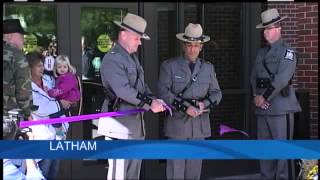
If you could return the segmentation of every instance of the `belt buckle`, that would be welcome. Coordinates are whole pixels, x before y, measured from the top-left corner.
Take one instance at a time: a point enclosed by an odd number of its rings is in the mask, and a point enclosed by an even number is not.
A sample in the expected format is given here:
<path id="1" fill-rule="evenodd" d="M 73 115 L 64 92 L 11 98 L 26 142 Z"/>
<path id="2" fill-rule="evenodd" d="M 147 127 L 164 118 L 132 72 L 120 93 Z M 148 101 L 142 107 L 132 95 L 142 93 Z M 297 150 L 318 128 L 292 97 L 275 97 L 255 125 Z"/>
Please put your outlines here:
<path id="1" fill-rule="evenodd" d="M 195 106 L 197 106 L 197 100 L 195 99 L 190 100 L 192 101 Z"/>

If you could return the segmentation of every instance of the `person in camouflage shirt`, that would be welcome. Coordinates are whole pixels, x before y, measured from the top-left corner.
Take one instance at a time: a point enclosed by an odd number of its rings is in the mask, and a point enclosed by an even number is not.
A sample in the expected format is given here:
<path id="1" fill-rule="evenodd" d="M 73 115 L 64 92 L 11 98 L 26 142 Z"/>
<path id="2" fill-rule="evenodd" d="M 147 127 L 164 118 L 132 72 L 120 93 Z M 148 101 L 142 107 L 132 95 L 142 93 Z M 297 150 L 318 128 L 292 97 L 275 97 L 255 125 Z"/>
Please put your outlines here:
<path id="1" fill-rule="evenodd" d="M 30 71 L 29 67 L 22 50 L 24 42 L 23 34 L 27 34 L 21 26 L 19 19 L 8 19 L 3 21 L 3 29 L 4 27 L 3 36 L 3 103 L 3 115 L 8 115 L 8 111 L 12 109 L 17 108 L 22 109 L 25 119 L 29 119 L 31 109 L 32 101 L 31 78 Z"/>

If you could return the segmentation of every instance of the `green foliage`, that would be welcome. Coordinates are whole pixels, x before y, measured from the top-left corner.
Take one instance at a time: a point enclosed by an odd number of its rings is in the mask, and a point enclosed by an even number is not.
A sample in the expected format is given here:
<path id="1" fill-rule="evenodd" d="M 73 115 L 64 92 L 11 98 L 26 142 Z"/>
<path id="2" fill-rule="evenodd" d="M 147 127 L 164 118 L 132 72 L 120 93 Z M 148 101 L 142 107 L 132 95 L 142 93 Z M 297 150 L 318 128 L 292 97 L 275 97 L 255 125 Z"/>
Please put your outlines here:
<path id="1" fill-rule="evenodd" d="M 115 20 L 121 21 L 123 17 L 126 13 L 127 11 L 126 9 L 106 8 L 86 7 L 81 9 L 81 28 L 82 36 L 86 37 L 88 45 L 92 47 L 96 46 L 96 41 L 99 35 L 104 34 L 108 34 L 113 40 L 116 35 L 117 29 L 113 22 Z"/>
<path id="2" fill-rule="evenodd" d="M 15 15 L 22 16 L 24 19 L 27 25 L 26 30 L 31 33 L 36 33 L 36 32 L 44 34 L 55 34 L 56 28 L 56 8 L 53 7 L 55 6 L 43 5 L 25 5 L 14 4 L 10 5 L 5 6 L 5 16 Z"/>
<path id="3" fill-rule="evenodd" d="M 5 17 L 9 18 L 13 16 L 15 18 L 19 18 L 25 22 L 26 26 L 26 31 L 33 34 L 37 37 L 38 42 L 38 46 L 40 46 L 47 47 L 50 41 L 51 41 L 51 37 L 56 34 L 56 9 L 54 5 L 37 5 L 15 4 L 7 4 L 5 7 Z"/>

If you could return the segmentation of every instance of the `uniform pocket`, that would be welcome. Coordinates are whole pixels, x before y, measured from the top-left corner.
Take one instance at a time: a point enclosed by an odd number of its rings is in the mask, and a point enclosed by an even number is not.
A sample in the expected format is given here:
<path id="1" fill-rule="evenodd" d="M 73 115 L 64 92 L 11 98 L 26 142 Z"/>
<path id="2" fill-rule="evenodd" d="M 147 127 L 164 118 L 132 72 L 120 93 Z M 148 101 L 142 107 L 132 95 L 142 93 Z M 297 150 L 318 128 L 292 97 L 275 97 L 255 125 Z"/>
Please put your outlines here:
<path id="1" fill-rule="evenodd" d="M 178 93 L 182 91 L 185 86 L 186 86 L 187 82 L 186 77 L 185 79 L 184 75 L 174 75 L 173 80 L 173 88 L 174 92 Z"/>
<path id="2" fill-rule="evenodd" d="M 127 68 L 128 74 L 129 83 L 133 86 L 135 84 L 137 77 L 137 69 L 134 67 L 129 67 Z"/>
<path id="3" fill-rule="evenodd" d="M 209 77 L 205 78 L 204 77 L 202 78 L 198 78 L 198 83 L 196 83 L 198 87 L 196 88 L 200 91 L 197 92 L 200 94 L 206 94 L 209 88 L 210 83 L 210 79 Z"/>

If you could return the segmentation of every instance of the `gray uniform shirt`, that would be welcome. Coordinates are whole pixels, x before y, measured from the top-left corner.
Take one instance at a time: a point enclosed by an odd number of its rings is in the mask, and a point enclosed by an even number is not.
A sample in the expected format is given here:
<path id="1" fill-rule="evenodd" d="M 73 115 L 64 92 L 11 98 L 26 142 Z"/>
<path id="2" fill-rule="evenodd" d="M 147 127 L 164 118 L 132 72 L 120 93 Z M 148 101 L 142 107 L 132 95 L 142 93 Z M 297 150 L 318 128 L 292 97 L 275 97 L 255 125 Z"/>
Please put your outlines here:
<path id="1" fill-rule="evenodd" d="M 256 107 L 256 114 L 275 115 L 279 115 L 288 113 L 293 112 L 298 112 L 302 110 L 297 99 L 292 85 L 289 86 L 289 96 L 285 97 L 280 94 L 281 89 L 285 87 L 294 74 L 297 62 L 296 54 L 292 48 L 291 48 L 285 43 L 281 39 L 271 44 L 270 47 L 260 49 L 257 55 L 256 60 L 253 67 L 250 80 L 252 89 L 254 95 L 262 95 L 267 92 L 267 88 L 257 88 L 257 78 L 270 78 L 269 74 L 263 64 L 264 58 L 267 67 L 269 68 L 270 72 L 274 74 L 274 79 L 271 83 L 274 89 L 274 90 L 268 92 L 272 93 L 266 98 L 272 105 L 266 110 Z"/>
<path id="2" fill-rule="evenodd" d="M 138 108 L 137 106 L 140 102 L 140 100 L 136 98 L 138 93 L 139 92 L 143 94 L 151 94 L 150 90 L 147 86 L 144 81 L 144 73 L 143 69 L 135 55 L 131 55 L 117 43 L 104 57 L 101 67 L 101 76 L 102 82 L 104 87 L 110 87 L 115 92 L 116 96 L 121 98 L 124 101 L 120 103 L 118 107 L 118 111 L 123 111 Z M 131 139 L 143 137 L 145 133 L 143 121 L 143 113 L 137 113 L 139 114 L 134 114 L 112 118 L 100 118 L 98 128 L 98 133 L 106 136 L 113 137 L 121 139 Z M 102 108 L 102 112 L 108 112 L 108 106 L 109 100 L 105 98 Z M 143 107 L 144 109 L 148 110 L 151 108 L 146 103 Z M 136 80 L 137 81 L 136 88 L 135 85 Z"/>
<path id="3" fill-rule="evenodd" d="M 188 60 L 187 60 L 181 56 L 176 58 L 170 59 L 162 63 L 160 70 L 160 75 L 158 85 L 158 91 L 159 97 L 169 104 L 173 103 L 174 99 L 187 85 L 191 78 L 197 76 L 196 80 L 185 92 L 182 98 L 189 99 L 203 99 L 208 94 L 212 102 L 219 104 L 222 97 L 222 94 L 218 83 L 213 65 L 198 58 L 195 65 L 193 73 L 192 74 L 188 64 Z M 173 116 L 166 116 L 165 123 L 164 132 L 167 137 L 181 137 L 186 138 L 203 137 L 207 137 L 211 136 L 211 131 L 209 113 L 204 113 L 194 119 L 185 113 L 174 110 Z M 204 100 L 205 106 L 209 106 L 211 101 Z M 191 104 L 185 103 L 187 105 Z"/>

